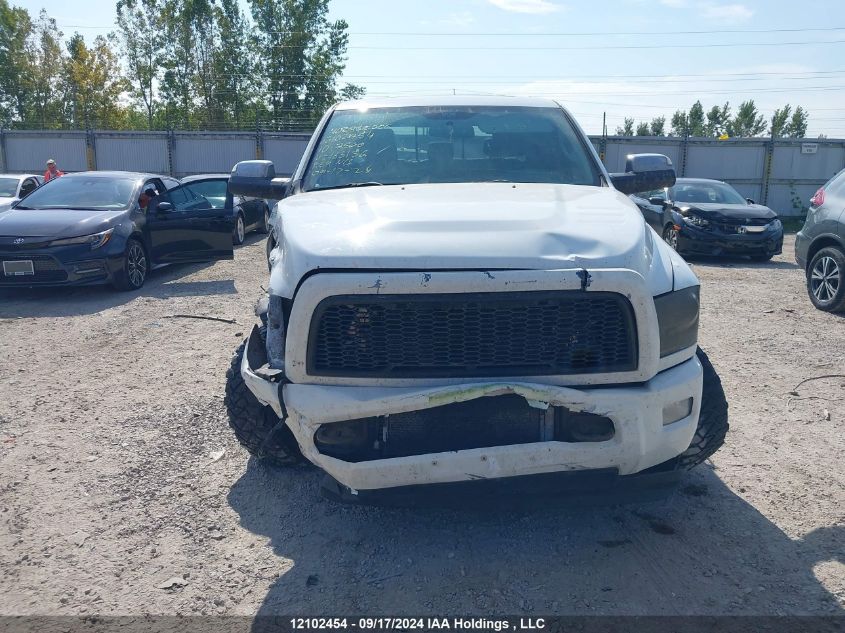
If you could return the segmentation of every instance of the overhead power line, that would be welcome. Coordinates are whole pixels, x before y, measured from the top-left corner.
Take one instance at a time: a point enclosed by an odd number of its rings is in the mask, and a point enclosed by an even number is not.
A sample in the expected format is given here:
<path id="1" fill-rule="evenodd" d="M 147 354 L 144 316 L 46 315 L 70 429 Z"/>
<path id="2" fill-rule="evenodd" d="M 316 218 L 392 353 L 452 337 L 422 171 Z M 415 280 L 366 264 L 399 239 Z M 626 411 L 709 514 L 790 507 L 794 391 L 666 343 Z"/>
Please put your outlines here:
<path id="1" fill-rule="evenodd" d="M 465 46 L 458 47 L 448 46 L 375 46 L 349 45 L 348 49 L 367 50 L 389 50 L 394 52 L 415 50 L 438 51 L 444 50 L 457 51 L 481 51 L 494 50 L 498 51 L 561 50 L 611 50 L 701 48 L 725 48 L 748 47 L 793 46 L 837 44 L 845 43 L 845 40 L 813 40 L 811 41 L 774 42 L 749 42 L 693 44 L 623 45 L 573 46 Z M 295 46 L 285 45 L 277 45 L 269 48 L 300 48 Z"/>
<path id="2" fill-rule="evenodd" d="M 564 36 L 568 37 L 589 36 L 632 36 L 655 35 L 654 31 L 607 31 L 539 32 L 453 32 L 431 31 L 346 31 L 349 36 L 427 36 L 449 37 L 453 36 L 464 37 L 471 36 L 494 37 L 545 37 Z M 711 34 L 758 34 L 843 31 L 845 26 L 827 27 L 762 29 L 725 29 L 669 31 L 663 32 L 660 36 Z M 63 28 L 108 29 L 118 28 L 116 24 L 106 25 L 66 24 L 58 23 Z M 261 32 L 279 35 L 308 35 L 309 32 L 286 30 Z"/>

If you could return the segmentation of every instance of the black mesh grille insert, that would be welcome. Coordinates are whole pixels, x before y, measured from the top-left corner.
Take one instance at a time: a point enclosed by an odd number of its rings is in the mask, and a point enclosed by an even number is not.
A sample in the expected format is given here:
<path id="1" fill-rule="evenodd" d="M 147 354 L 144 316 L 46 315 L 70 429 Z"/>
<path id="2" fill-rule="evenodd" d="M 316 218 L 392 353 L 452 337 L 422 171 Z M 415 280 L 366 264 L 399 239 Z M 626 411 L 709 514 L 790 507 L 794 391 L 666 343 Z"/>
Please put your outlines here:
<path id="1" fill-rule="evenodd" d="M 312 318 L 309 340 L 307 365 L 309 375 L 400 378 L 475 376 L 479 377 L 584 374 L 635 370 L 637 365 L 637 339 L 633 309 L 626 298 L 616 293 L 570 291 L 419 295 L 338 296 L 325 299 L 318 305 Z"/>

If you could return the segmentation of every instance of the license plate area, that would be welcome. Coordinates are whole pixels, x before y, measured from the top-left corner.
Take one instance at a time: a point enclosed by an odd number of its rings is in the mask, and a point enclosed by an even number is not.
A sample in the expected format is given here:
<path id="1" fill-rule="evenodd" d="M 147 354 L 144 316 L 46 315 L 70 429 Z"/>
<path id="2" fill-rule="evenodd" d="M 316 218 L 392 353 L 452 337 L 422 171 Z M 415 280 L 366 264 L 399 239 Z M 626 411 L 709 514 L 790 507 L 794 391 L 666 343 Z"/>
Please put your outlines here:
<path id="1" fill-rule="evenodd" d="M 4 261 L 3 266 L 4 276 L 35 276 L 33 260 L 20 260 L 18 261 Z"/>
<path id="2" fill-rule="evenodd" d="M 742 229 L 741 233 L 761 233 L 765 231 L 767 227 L 765 226 L 755 226 L 749 225 L 747 226 L 739 227 Z"/>

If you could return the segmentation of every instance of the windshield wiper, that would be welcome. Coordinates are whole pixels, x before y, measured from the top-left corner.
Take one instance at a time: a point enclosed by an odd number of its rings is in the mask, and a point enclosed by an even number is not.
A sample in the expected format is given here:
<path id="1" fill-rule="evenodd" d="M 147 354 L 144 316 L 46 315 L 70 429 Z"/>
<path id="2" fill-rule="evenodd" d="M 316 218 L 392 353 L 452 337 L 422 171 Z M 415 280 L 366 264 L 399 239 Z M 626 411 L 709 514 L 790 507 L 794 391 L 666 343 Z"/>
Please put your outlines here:
<path id="1" fill-rule="evenodd" d="M 371 181 L 367 182 L 363 182 L 349 183 L 341 185 L 332 186 L 328 187 L 316 187 L 311 189 L 311 191 L 323 191 L 336 189 L 349 188 L 365 187 L 378 186 L 384 186 L 384 183 L 379 182 L 375 181 Z"/>

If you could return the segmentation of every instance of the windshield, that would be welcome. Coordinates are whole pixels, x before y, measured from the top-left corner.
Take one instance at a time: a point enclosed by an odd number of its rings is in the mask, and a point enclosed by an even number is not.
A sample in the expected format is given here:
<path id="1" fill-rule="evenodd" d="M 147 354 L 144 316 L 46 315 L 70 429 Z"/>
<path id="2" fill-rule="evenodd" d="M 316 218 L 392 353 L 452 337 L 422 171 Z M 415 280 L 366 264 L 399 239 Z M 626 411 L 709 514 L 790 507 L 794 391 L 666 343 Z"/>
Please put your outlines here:
<path id="1" fill-rule="evenodd" d="M 136 180 L 131 177 L 112 177 L 73 175 L 55 179 L 36 190 L 25 199 L 24 204 L 18 207 L 24 209 L 39 209 L 62 208 L 93 210 L 118 210 L 128 208 L 133 201 L 133 196 L 136 186 Z"/>
<path id="2" fill-rule="evenodd" d="M 558 183 L 599 186 L 601 182 L 598 169 L 579 135 L 559 108 L 492 107 L 418 107 L 382 108 L 363 111 L 343 110 L 334 112 L 325 129 L 304 176 L 303 190 L 313 190 L 360 185 L 433 183 L 486 182 Z"/>
<path id="3" fill-rule="evenodd" d="M 720 182 L 678 182 L 672 189 L 672 199 L 676 202 L 688 203 L 747 204 L 746 199 L 728 184 Z"/>
<path id="4" fill-rule="evenodd" d="M 0 178 L 0 197 L 15 197 L 17 193 L 17 188 L 19 181 L 17 178 Z"/>

